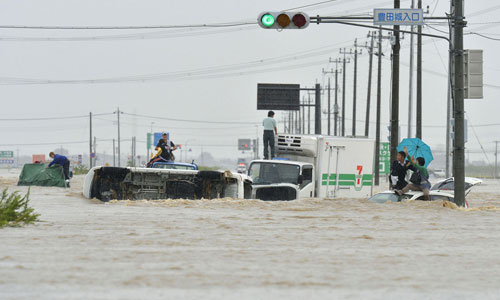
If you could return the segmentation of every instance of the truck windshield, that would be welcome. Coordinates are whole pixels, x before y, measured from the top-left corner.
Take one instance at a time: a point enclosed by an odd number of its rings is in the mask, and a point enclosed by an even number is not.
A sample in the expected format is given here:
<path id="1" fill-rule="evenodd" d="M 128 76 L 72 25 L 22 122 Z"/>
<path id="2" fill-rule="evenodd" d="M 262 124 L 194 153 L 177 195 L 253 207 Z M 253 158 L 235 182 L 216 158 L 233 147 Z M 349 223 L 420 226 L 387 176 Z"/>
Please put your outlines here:
<path id="1" fill-rule="evenodd" d="M 253 179 L 253 184 L 257 185 L 261 184 L 284 183 L 298 184 L 298 179 L 300 172 L 300 166 L 291 164 L 286 164 L 267 162 L 257 162 L 251 164 L 248 174 Z"/>

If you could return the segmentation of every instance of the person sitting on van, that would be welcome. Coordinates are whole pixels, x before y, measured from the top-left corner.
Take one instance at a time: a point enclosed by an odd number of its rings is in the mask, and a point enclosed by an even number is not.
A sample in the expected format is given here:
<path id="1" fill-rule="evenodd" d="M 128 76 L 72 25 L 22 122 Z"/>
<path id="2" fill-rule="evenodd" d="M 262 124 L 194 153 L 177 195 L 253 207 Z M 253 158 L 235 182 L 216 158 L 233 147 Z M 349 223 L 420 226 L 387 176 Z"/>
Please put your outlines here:
<path id="1" fill-rule="evenodd" d="M 162 161 L 172 161 L 176 160 L 172 152 L 173 151 L 177 149 L 176 145 L 171 141 L 170 140 L 170 145 L 168 145 L 168 136 L 167 132 L 162 134 L 162 139 L 159 140 L 158 143 L 155 148 L 156 151 L 159 151 L 159 156 L 158 154 L 150 160 L 150 161 L 147 165 L 148 167 L 152 167 L 152 166 L 155 162 Z"/>
<path id="2" fill-rule="evenodd" d="M 406 178 L 408 167 L 405 161 L 406 156 L 405 152 L 401 151 L 397 153 L 397 160 L 394 161 L 391 166 L 390 175 L 391 185 L 393 189 L 397 190 L 401 190 L 408 185 L 408 181 L 407 183 Z"/>
<path id="3" fill-rule="evenodd" d="M 416 191 L 422 191 L 424 195 L 424 200 L 430 200 L 429 195 L 431 185 L 429 181 L 429 176 L 427 168 L 425 166 L 425 159 L 422 157 L 417 157 L 416 160 L 414 156 L 409 156 L 406 147 L 404 149 L 406 156 L 410 157 L 409 164 L 408 168 L 413 171 L 413 173 L 410 179 L 410 182 L 407 186 L 400 190 L 394 191 L 400 196 L 401 196 L 411 190 Z"/>

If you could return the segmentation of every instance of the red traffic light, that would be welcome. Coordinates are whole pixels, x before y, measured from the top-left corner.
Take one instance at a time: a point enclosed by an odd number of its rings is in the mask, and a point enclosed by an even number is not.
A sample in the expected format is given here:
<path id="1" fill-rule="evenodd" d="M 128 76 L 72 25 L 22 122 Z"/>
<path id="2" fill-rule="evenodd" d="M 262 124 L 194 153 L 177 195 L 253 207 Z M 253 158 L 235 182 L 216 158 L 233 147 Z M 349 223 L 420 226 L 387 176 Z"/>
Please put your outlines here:
<path id="1" fill-rule="evenodd" d="M 303 14 L 299 13 L 298 13 L 294 15 L 292 19 L 293 24 L 299 28 L 300 28 L 306 25 L 307 23 L 307 19 Z"/>
<path id="2" fill-rule="evenodd" d="M 244 147 L 247 148 L 250 146 L 247 144 L 245 144 Z"/>

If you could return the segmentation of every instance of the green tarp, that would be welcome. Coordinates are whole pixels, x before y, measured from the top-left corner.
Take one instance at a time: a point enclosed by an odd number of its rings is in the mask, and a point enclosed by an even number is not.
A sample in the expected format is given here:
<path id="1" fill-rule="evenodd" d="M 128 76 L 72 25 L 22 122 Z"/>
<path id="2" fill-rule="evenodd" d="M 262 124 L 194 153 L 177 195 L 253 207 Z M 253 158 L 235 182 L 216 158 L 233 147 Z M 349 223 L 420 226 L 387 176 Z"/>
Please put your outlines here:
<path id="1" fill-rule="evenodd" d="M 65 187 L 65 179 L 62 166 L 55 164 L 47 169 L 45 164 L 25 164 L 19 177 L 18 186 L 50 186 Z"/>

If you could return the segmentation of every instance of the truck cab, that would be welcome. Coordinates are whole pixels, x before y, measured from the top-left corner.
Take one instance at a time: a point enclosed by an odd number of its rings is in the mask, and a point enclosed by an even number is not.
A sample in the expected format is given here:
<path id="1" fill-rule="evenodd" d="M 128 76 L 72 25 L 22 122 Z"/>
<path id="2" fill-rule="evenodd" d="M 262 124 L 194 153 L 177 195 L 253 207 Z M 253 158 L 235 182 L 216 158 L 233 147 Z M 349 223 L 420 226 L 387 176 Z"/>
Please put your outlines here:
<path id="1" fill-rule="evenodd" d="M 314 185 L 315 179 L 314 168 L 313 164 L 283 159 L 276 159 L 272 160 L 255 160 L 251 162 L 248 173 L 253 182 L 252 194 L 252 198 L 271 201 L 282 200 L 288 201 L 303 198 L 309 198 L 314 197 Z"/>

